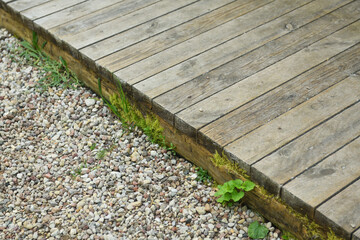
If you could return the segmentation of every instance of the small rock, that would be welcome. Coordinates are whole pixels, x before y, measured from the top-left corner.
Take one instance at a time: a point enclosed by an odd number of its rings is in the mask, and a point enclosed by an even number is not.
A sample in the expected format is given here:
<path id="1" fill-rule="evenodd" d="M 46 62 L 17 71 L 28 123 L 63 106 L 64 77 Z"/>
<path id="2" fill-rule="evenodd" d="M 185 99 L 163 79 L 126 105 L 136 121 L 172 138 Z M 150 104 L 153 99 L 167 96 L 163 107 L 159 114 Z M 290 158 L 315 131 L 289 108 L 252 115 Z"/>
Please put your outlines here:
<path id="1" fill-rule="evenodd" d="M 92 106 L 96 103 L 95 99 L 91 99 L 90 97 L 90 99 L 86 99 L 85 102 L 86 106 L 89 106 L 87 107 Z"/>
<path id="2" fill-rule="evenodd" d="M 196 212 L 197 210 L 198 214 L 203 215 L 206 213 L 205 207 L 196 207 Z"/>
<path id="3" fill-rule="evenodd" d="M 70 235 L 73 237 L 76 235 L 77 231 L 76 229 L 72 228 L 70 231 Z"/>
<path id="4" fill-rule="evenodd" d="M 206 212 L 210 212 L 211 211 L 211 207 L 210 204 L 205 204 L 205 210 Z"/>

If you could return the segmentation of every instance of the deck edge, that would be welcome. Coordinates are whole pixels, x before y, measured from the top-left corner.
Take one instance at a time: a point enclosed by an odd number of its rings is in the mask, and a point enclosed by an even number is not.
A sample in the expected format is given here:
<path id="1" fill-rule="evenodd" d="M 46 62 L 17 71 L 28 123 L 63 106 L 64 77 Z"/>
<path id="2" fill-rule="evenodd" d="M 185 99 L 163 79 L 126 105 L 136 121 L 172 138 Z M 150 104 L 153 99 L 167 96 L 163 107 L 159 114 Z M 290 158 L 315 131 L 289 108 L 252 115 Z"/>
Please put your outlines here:
<path id="1" fill-rule="evenodd" d="M 114 77 L 105 76 L 96 68 L 96 64 L 89 64 L 86 60 L 79 57 L 80 53 L 75 51 L 70 46 L 66 46 L 66 43 L 60 42 L 49 33 L 39 26 L 35 26 L 30 20 L 23 17 L 18 13 L 14 11 L 5 3 L 0 0 L 0 27 L 4 27 L 18 37 L 31 42 L 33 31 L 39 32 L 39 40 L 48 42 L 44 50 L 54 58 L 61 56 L 68 62 L 70 69 L 76 73 L 81 81 L 99 95 L 97 82 L 99 77 L 103 77 L 102 84 L 102 89 L 103 95 L 107 98 L 116 92 L 117 87 L 115 81 L 120 81 Z M 267 192 L 264 188 L 257 186 L 254 191 L 249 192 L 244 199 L 245 203 L 256 210 L 266 218 L 282 229 L 290 232 L 300 239 L 309 239 L 314 237 L 322 239 L 327 237 L 329 232 L 328 226 L 317 224 L 298 212 L 294 210 L 279 198 Z M 177 152 L 193 163 L 208 170 L 218 183 L 223 183 L 229 180 L 238 178 L 245 179 L 243 175 L 236 172 L 226 166 L 216 167 L 210 159 L 214 155 L 211 151 L 197 142 L 196 137 L 192 138 L 178 130 L 167 121 L 159 117 L 160 122 L 164 129 L 164 134 L 166 138 L 177 146 Z M 141 110 L 148 112 L 152 111 L 150 106 L 140 106 Z M 130 99 L 135 100 L 135 105 L 139 105 L 129 91 Z"/>

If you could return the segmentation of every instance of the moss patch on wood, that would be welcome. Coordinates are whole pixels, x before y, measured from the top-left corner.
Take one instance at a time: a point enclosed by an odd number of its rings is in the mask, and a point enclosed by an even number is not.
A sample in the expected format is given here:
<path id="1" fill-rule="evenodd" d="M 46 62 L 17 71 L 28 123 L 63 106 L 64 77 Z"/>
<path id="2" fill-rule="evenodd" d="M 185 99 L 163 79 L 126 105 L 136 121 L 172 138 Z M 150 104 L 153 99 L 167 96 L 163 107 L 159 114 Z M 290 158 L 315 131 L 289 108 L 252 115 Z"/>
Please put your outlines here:
<path id="1" fill-rule="evenodd" d="M 238 166 L 235 162 L 230 161 L 224 153 L 224 151 L 221 156 L 217 151 L 216 151 L 211 160 L 217 168 L 218 167 L 222 167 L 226 168 L 229 172 L 240 175 L 247 179 L 249 179 L 250 178 L 246 171 Z"/>

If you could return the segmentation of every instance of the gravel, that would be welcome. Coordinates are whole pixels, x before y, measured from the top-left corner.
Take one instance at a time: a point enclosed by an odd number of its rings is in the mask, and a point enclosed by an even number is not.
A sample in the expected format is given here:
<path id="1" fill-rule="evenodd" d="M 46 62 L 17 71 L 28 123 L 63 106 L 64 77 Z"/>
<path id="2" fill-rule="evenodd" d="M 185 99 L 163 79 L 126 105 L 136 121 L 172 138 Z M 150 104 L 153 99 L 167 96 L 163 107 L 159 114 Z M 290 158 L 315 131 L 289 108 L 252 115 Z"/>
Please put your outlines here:
<path id="1" fill-rule="evenodd" d="M 138 128 L 128 133 L 90 89 L 80 88 L 75 90 L 52 88 L 41 94 L 35 87 L 37 81 L 43 73 L 35 67 L 31 66 L 15 52 L 9 50 L 18 47 L 18 41 L 3 28 L 0 32 L 1 55 L 0 60 L 0 239 L 244 239 L 248 239 L 247 230 L 250 223 L 256 220 L 264 223 L 271 231 L 266 239 L 279 239 L 280 231 L 244 205 L 236 204 L 232 207 L 222 207 L 213 196 L 216 190 L 212 185 L 196 182 L 195 166 L 181 157 L 175 156 L 151 142 Z M 97 153 L 106 150 L 104 159 L 99 159 Z"/>

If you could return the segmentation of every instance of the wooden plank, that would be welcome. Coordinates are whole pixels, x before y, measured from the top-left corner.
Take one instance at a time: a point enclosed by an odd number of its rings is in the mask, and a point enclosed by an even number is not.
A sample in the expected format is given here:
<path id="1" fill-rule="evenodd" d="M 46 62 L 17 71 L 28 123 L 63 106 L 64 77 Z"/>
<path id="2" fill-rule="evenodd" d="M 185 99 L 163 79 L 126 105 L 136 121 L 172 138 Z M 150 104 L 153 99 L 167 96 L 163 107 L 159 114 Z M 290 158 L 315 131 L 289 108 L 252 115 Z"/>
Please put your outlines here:
<path id="1" fill-rule="evenodd" d="M 99 65 L 105 66 L 111 71 L 118 70 L 150 56 L 170 47 L 178 44 L 193 37 L 205 32 L 213 28 L 247 13 L 259 7 L 268 3 L 270 1 L 262 1 L 256 0 L 254 1 L 244 0 L 233 2 L 225 6 L 179 26 L 169 30 L 151 38 L 112 54 L 98 61 Z M 107 40 L 108 41 L 115 45 L 121 40 L 122 40 L 123 33 L 104 41 L 103 45 L 102 42 L 90 46 L 81 51 L 83 53 L 94 59 L 104 56 L 99 49 L 102 49 Z M 177 18 L 183 18 L 185 13 L 181 10 L 171 13 L 159 19 L 154 20 L 156 28 L 161 24 L 177 22 Z M 206 4 L 208 1 L 211 5 L 222 3 L 227 3 L 227 1 L 215 1 L 215 2 L 203 0 L 196 5 Z M 127 46 L 129 43 L 121 41 L 117 49 L 121 49 Z M 172 17 L 177 12 L 180 16 L 172 18 Z M 198 15 L 204 11 L 199 10 L 194 11 L 199 13 Z M 153 27 L 147 27 L 153 32 Z M 209 9 L 209 7 L 205 7 L 203 10 Z M 94 48 L 98 51 L 94 53 Z M 152 24 L 151 22 L 146 24 Z M 133 31 L 134 29 L 128 30 Z"/>
<path id="2" fill-rule="evenodd" d="M 305 73 L 286 83 L 281 87 L 275 89 L 271 92 L 260 97 L 228 114 L 199 130 L 198 134 L 199 140 L 204 144 L 210 141 L 215 141 L 219 146 L 224 146 L 234 141 L 238 138 L 263 125 L 298 105 L 322 91 L 345 78 L 350 74 L 356 72 L 360 67 L 360 45 L 358 44 L 353 47 L 317 66 Z M 183 124 L 188 130 L 188 125 Z"/>
<path id="3" fill-rule="evenodd" d="M 352 240 L 360 240 L 360 229 L 358 229 L 353 235 Z"/>
<path id="4" fill-rule="evenodd" d="M 268 28 L 264 29 L 265 23 L 274 19 L 306 3 L 306 1 L 297 1 L 282 0 L 272 2 L 222 25 L 156 54 L 119 71 L 115 72 L 115 76 L 131 84 L 140 83 L 135 87 L 150 98 L 154 97 L 195 77 L 199 72 L 203 73 L 224 61 L 235 58 L 238 55 L 250 51 L 252 47 L 263 44 L 287 32 L 281 25 L 280 29 Z M 248 41 L 251 37 L 255 37 L 252 41 Z"/>
<path id="5" fill-rule="evenodd" d="M 141 24 L 145 22 L 156 18 L 167 13 L 190 4 L 199 0 L 181 0 L 175 1 L 167 0 L 163 0 L 134 12 L 99 25 L 95 27 L 79 33 L 66 36 L 63 37 L 63 40 L 66 41 L 74 47 L 78 49 L 85 47 L 96 42 L 112 36 L 129 29 Z"/>
<path id="6" fill-rule="evenodd" d="M 20 12 L 38 5 L 51 1 L 52 0 L 19 0 L 9 3 L 9 6 L 15 10 L 15 11 Z M 10 1 L 6 1 L 4 2 L 8 2 Z"/>
<path id="7" fill-rule="evenodd" d="M 177 114 L 180 119 L 193 127 L 193 128 L 198 129 L 246 103 L 280 85 L 313 67 L 323 62 L 350 47 L 360 41 L 360 20 L 358 22 L 335 33 L 284 59 L 253 75 L 210 97 L 184 110 Z"/>
<path id="8" fill-rule="evenodd" d="M 128 14 L 135 12 L 140 9 L 151 5 L 159 1 L 160 0 L 124 0 L 124 1 L 103 9 L 74 20 L 65 24 L 60 25 L 49 29 L 48 31 L 55 35 L 61 39 L 66 36 L 70 36 L 87 30 L 120 17 L 122 17 Z"/>
<path id="9" fill-rule="evenodd" d="M 46 2 L 40 5 L 31 8 L 21 12 L 21 14 L 31 20 L 35 20 L 37 19 L 61 10 L 72 6 L 87 1 L 85 0 L 51 0 L 53 1 Z"/>
<path id="10" fill-rule="evenodd" d="M 320 2 L 325 0 L 318 0 L 315 5 L 311 3 L 305 6 L 280 17 L 275 20 L 263 25 L 227 42 L 205 52 L 197 56 L 193 57 L 162 72 L 134 85 L 135 88 L 151 99 L 172 89 L 184 83 L 193 79 L 198 76 L 232 60 L 289 32 L 289 30 L 283 27 L 289 22 L 297 20 L 300 25 L 305 22 L 310 22 L 318 17 L 306 13 L 313 11 Z M 200 43 L 205 42 L 209 43 L 216 37 L 213 35 L 208 39 L 197 43 L 191 43 L 191 45 L 179 52 L 173 48 L 168 50 L 172 56 L 175 52 L 174 58 L 177 62 L 185 59 L 179 58 L 186 55 L 185 52 L 192 50 L 191 56 L 196 53 Z M 257 14 L 261 8 L 243 16 L 250 16 L 254 13 Z M 219 31 L 218 35 L 223 36 L 225 32 L 223 28 L 221 34 Z M 273 14 L 275 8 L 271 8 L 269 15 Z M 253 21 L 246 20 L 243 25 L 248 24 Z M 165 58 L 167 63 L 171 63 L 170 58 Z M 282 5 L 290 7 L 290 3 L 285 5 L 282 1 Z M 153 69 L 159 65 L 152 64 Z M 177 46 L 187 46 L 185 43 Z M 133 78 L 129 83 L 135 83 Z M 118 76 L 122 79 L 129 79 L 122 77 Z M 140 81 L 142 77 L 135 80 Z M 270 6 L 270 3 L 263 8 Z M 263 14 L 261 19 L 265 19 Z M 286 13 L 282 10 L 282 14 Z M 258 15 L 254 16 L 258 19 Z M 294 3 L 295 1 L 290 2 Z"/>
<path id="11" fill-rule="evenodd" d="M 77 19 L 81 17 L 86 16 L 92 13 L 100 10 L 109 6 L 114 8 L 119 6 L 120 4 L 114 5 L 119 2 L 123 2 L 125 0 L 90 0 L 83 3 L 65 9 L 57 13 L 46 16 L 35 21 L 39 25 L 46 29 L 49 29 L 63 24 L 71 21 L 72 20 Z"/>
<path id="12" fill-rule="evenodd" d="M 166 114 L 165 110 L 171 113 L 176 113 L 200 101 L 253 74 L 290 55 L 351 23 L 356 20 L 360 14 L 360 1 L 355 1 L 340 8 L 331 13 L 324 16 L 302 27 L 298 26 L 296 29 L 280 38 L 276 39 L 253 51 L 244 55 L 237 59 L 212 71 L 206 73 L 154 99 L 156 110 L 162 114 Z M 241 69 L 241 71 L 234 71 L 234 69 Z"/>
<path id="13" fill-rule="evenodd" d="M 360 180 L 358 180 L 317 208 L 315 214 L 315 219 L 319 222 L 325 223 L 335 229 L 338 233 L 342 232 L 341 236 L 347 239 L 351 239 L 351 234 L 356 228 L 360 227 Z"/>
<path id="14" fill-rule="evenodd" d="M 238 161 L 241 166 L 249 170 L 251 164 L 271 153 L 300 135 L 304 133 L 322 122 L 328 118 L 354 103 L 360 99 L 360 75 L 354 75 L 340 82 L 317 95 L 311 99 L 301 104 L 287 112 L 239 139 L 225 147 L 225 151 L 231 155 Z M 281 99 L 278 99 L 278 104 L 281 104 Z"/>
<path id="15" fill-rule="evenodd" d="M 281 198 L 291 206 L 313 218 L 314 214 L 314 209 L 333 195 L 349 184 L 360 176 L 360 163 L 359 159 L 360 149 L 360 138 L 358 138 L 343 148 L 315 166 L 309 169 L 293 180 L 283 186 L 282 191 Z"/>
<path id="16" fill-rule="evenodd" d="M 213 0 L 202 0 L 181 9 L 145 23 L 129 30 L 84 48 L 80 52 L 92 59 L 96 60 L 110 54 L 111 55 L 101 60 L 101 65 L 109 65 L 105 63 L 117 64 L 116 63 L 124 64 L 132 59 L 132 62 L 145 58 L 164 49 L 165 48 L 179 43 L 227 21 L 240 15 L 239 9 L 250 0 L 239 1 L 227 0 L 223 1 Z M 171 28 L 182 23 L 183 24 L 172 29 Z M 155 35 L 155 37 L 148 39 L 150 37 Z"/>
<path id="17" fill-rule="evenodd" d="M 350 108 L 305 134 L 299 138 L 291 142 L 255 164 L 251 168 L 251 178 L 269 191 L 275 194 L 279 194 L 281 186 L 295 177 L 303 171 L 315 164 L 341 147 L 348 142 L 360 135 L 360 104 L 356 104 Z"/>

